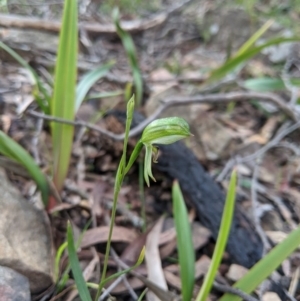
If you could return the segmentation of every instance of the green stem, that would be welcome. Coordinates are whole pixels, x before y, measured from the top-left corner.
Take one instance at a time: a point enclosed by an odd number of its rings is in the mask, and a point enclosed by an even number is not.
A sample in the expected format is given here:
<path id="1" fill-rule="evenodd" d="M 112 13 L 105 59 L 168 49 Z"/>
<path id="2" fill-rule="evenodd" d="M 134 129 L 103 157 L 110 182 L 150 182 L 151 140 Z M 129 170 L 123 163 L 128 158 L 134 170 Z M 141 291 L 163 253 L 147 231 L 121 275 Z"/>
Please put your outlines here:
<path id="1" fill-rule="evenodd" d="M 144 185 L 143 167 L 143 161 L 139 162 L 139 188 L 140 192 L 141 208 L 141 214 L 143 222 L 143 224 L 142 229 L 144 233 L 146 230 L 146 213 L 145 202 Z"/>
<path id="2" fill-rule="evenodd" d="M 101 279 L 97 292 L 95 300 L 96 301 L 98 300 L 103 289 L 104 288 L 106 275 L 108 264 L 109 254 L 111 245 L 111 241 L 114 224 L 116 214 L 117 204 L 118 197 L 123 179 L 120 182 L 116 181 L 115 186 L 114 192 L 113 205 L 111 214 L 111 218 L 109 232 L 104 261 Z M 118 170 L 116 178 L 120 177 L 121 176 L 123 178 L 121 174 L 121 167 L 123 162 L 123 157 L 122 157 Z"/>
<path id="3" fill-rule="evenodd" d="M 143 143 L 140 141 L 139 140 L 135 147 L 131 155 L 128 163 L 125 169 L 124 174 L 125 175 L 129 171 L 133 164 L 136 160 L 140 153 L 143 147 Z"/>
<path id="4" fill-rule="evenodd" d="M 134 96 L 127 102 L 127 116 L 126 123 L 125 134 L 122 157 L 119 164 L 116 176 L 114 190 L 113 206 L 112 208 L 110 225 L 108 238 L 106 246 L 105 256 L 101 278 L 97 292 L 96 296 L 95 301 L 98 301 L 105 284 L 106 275 L 111 244 L 112 235 L 116 214 L 118 196 L 122 185 L 125 174 L 126 158 L 126 153 L 130 128 L 133 116 L 134 108 Z"/>

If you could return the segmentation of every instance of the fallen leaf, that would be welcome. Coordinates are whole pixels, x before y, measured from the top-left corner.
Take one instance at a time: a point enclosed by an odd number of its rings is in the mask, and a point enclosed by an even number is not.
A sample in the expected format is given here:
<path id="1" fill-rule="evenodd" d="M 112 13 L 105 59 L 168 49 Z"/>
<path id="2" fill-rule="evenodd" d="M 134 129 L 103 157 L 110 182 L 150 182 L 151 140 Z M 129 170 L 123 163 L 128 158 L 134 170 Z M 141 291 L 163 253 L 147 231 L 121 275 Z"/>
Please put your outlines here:
<path id="1" fill-rule="evenodd" d="M 147 237 L 146 244 L 146 250 L 145 257 L 147 266 L 148 274 L 148 279 L 159 287 L 166 291 L 168 290 L 167 284 L 165 279 L 158 247 L 159 245 L 159 240 L 161 231 L 163 224 L 164 219 L 162 216 L 158 221 L 150 232 Z M 150 290 L 147 294 L 147 301 L 159 301 L 158 297 Z"/>
<path id="2" fill-rule="evenodd" d="M 83 248 L 95 245 L 95 244 L 104 243 L 106 242 L 108 237 L 109 231 L 109 226 L 102 226 L 104 227 L 99 227 L 90 229 L 86 231 L 83 237 L 81 244 L 81 248 Z M 137 238 L 137 234 L 134 230 L 123 227 L 118 226 L 114 226 L 111 242 L 120 242 L 129 243 L 133 241 L 133 240 Z"/>

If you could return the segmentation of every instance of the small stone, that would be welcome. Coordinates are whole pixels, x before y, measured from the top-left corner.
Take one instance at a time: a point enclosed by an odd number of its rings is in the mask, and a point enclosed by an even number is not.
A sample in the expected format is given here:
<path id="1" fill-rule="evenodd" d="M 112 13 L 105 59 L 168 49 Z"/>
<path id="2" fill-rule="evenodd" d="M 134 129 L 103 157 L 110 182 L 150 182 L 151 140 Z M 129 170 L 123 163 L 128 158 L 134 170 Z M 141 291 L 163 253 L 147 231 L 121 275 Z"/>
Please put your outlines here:
<path id="1" fill-rule="evenodd" d="M 0 301 L 8 301 L 6 300 L 15 301 L 30 301 L 31 299 L 30 294 L 29 283 L 28 279 L 24 276 L 13 270 L 7 267 L 0 266 Z"/>
<path id="2" fill-rule="evenodd" d="M 234 264 L 232 264 L 229 269 L 228 273 L 227 274 L 227 278 L 235 282 L 236 281 L 240 280 L 241 278 L 247 274 L 248 270 L 248 269 L 240 265 Z"/>
<path id="3" fill-rule="evenodd" d="M 37 293 L 45 289 L 51 285 L 53 281 L 53 275 L 52 249 L 50 231 L 47 224 L 47 217 L 44 212 L 35 208 L 23 198 L 17 190 L 7 179 L 4 170 L 0 168 L 0 261 L 0 265 L 13 269 L 28 278 L 30 285 L 30 289 L 32 293 Z"/>
<path id="4" fill-rule="evenodd" d="M 264 294 L 262 298 L 262 301 L 281 301 L 281 300 L 277 294 L 273 292 L 268 292 Z"/>

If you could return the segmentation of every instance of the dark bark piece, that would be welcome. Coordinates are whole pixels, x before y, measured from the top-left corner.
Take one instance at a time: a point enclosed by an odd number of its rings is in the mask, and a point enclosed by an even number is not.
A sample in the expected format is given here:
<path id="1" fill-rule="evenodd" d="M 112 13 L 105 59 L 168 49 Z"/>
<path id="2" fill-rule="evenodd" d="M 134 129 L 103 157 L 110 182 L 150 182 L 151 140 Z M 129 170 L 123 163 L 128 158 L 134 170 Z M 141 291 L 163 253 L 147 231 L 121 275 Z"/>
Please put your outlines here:
<path id="1" fill-rule="evenodd" d="M 177 179 L 184 194 L 192 203 L 196 208 L 199 219 L 203 225 L 212 231 L 213 238 L 217 240 L 225 199 L 225 195 L 219 186 L 203 168 L 191 150 L 186 147 L 183 143 L 178 142 L 171 145 L 163 145 L 159 147 L 161 154 L 155 167 L 166 174 L 172 179 Z M 261 257 L 263 246 L 251 223 L 242 212 L 238 206 L 236 206 L 235 213 L 227 246 L 228 252 L 236 263 L 240 264 L 248 268 L 254 265 Z"/>
<path id="2" fill-rule="evenodd" d="M 152 166 L 165 173 L 169 178 L 178 180 L 185 197 L 189 199 L 196 209 L 199 219 L 204 226 L 211 230 L 213 237 L 216 241 L 218 235 L 225 201 L 225 195 L 221 188 L 203 168 L 196 157 L 191 150 L 186 147 L 181 141 L 170 145 L 160 145 L 159 148 L 161 154 L 158 159 L 158 163 Z M 227 250 L 233 261 L 248 268 L 254 265 L 261 257 L 263 246 L 261 241 L 254 229 L 252 222 L 247 218 L 237 204 L 236 207 L 229 238 L 227 245 Z M 133 127 L 145 119 L 140 113 L 135 113 L 132 126 Z M 116 116 L 119 120 L 125 121 L 125 116 L 124 112 L 117 112 L 115 111 L 111 113 Z"/>

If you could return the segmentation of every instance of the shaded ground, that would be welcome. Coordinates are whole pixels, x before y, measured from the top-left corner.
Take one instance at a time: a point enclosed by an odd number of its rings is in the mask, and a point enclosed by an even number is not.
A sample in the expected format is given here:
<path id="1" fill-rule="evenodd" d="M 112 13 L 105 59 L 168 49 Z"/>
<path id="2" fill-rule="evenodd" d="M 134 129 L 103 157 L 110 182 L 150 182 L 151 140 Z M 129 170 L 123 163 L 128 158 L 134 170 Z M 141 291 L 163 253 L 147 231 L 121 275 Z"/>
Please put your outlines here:
<path id="1" fill-rule="evenodd" d="M 176 241 L 172 218 L 171 187 L 173 178 L 181 179 L 189 209 L 197 260 L 196 269 L 197 286 L 200 286 L 212 254 L 224 197 L 221 187 L 226 189 L 231 169 L 236 165 L 239 175 L 238 201 L 235 227 L 242 237 L 232 237 L 236 241 L 251 237 L 251 242 L 247 248 L 253 248 L 255 255 L 241 254 L 247 246 L 230 244 L 221 266 L 218 281 L 229 285 L 239 279 L 259 257 L 295 228 L 300 219 L 299 186 L 299 138 L 297 130 L 285 135 L 289 126 L 297 119 L 296 106 L 289 102 L 292 94 L 299 98 L 298 90 L 291 90 L 289 86 L 275 93 L 295 116 L 273 105 L 265 104 L 263 95 L 253 94 L 243 87 L 244 80 L 264 76 L 280 78 L 287 63 L 292 61 L 287 71 L 298 77 L 298 47 L 289 48 L 277 61 L 263 54 L 250 61 L 237 76 L 224 78 L 216 84 L 202 85 L 207 70 L 217 67 L 265 21 L 265 13 L 257 14 L 255 7 L 248 13 L 241 7 L 201 1 L 197 3 L 191 2 L 172 10 L 178 4 L 164 2 L 132 12 L 131 8 L 124 11 L 123 19 L 129 22 L 137 17 L 146 22 L 154 18 L 153 10 L 165 17 L 146 27 L 139 25 L 132 31 L 144 80 L 143 106 L 138 110 L 147 116 L 154 113 L 163 101 L 181 98 L 183 106 L 171 106 L 159 116 L 179 116 L 187 119 L 195 136 L 185 141 L 187 147 L 193 151 L 196 160 L 204 166 L 210 177 L 199 167 L 195 174 L 178 158 L 172 166 L 172 155 L 182 147 L 172 150 L 161 148 L 161 159 L 154 171 L 157 182 L 145 189 L 146 223 L 152 234 L 160 237 L 160 255 L 166 280 L 171 291 L 178 294 L 180 287 L 179 269 L 177 264 Z M 84 131 L 77 126 L 69 175 L 61 196 L 63 201 L 51 216 L 54 247 L 58 248 L 65 240 L 67 213 L 80 231 L 92 217 L 92 224 L 83 239 L 79 257 L 90 282 L 97 281 L 99 266 L 104 252 L 113 193 L 114 177 L 122 150 L 122 143 L 95 131 Z M 48 123 L 27 113 L 37 109 L 32 96 L 32 82 L 26 70 L 22 68 L 5 52 L 0 51 L 0 76 L 1 118 L 2 129 L 27 149 L 44 170 L 48 173 L 51 162 L 51 142 Z M 107 76 L 93 87 L 91 94 L 124 90 L 127 83 L 131 81 L 131 72 L 123 46 L 114 32 L 107 32 L 100 26 L 113 24 L 105 13 L 111 5 L 103 3 L 99 14 L 95 14 L 97 2 L 80 4 L 80 20 L 99 25 L 98 32 L 92 32 L 83 25 L 80 36 L 79 76 L 112 59 L 117 62 Z M 52 24 L 60 16 L 61 4 L 39 6 L 32 4 L 23 6 L 19 4 L 9 6 L 9 14 L 17 14 L 15 26 L 5 27 L 3 17 L 0 29 L 1 40 L 23 56 L 51 87 L 58 38 L 57 32 L 34 29 L 17 22 L 24 15 L 43 18 Z M 139 165 L 136 163 L 121 190 L 113 247 L 117 254 L 130 265 L 135 262 L 142 246 L 146 243 L 147 235 L 143 233 L 142 199 L 143 195 L 139 182 Z M 124 110 L 124 95 L 107 98 L 93 98 L 80 108 L 77 118 L 87 122 L 94 120 L 96 125 L 118 134 L 124 133 L 124 126 L 120 114 L 110 113 L 111 109 Z M 291 279 L 295 278 L 299 263 L 299 253 L 295 252 L 276 274 L 257 292 L 260 297 L 273 290 L 284 300 L 289 300 L 283 290 L 288 290 Z M 121 279 L 108 293 L 120 300 L 135 300 L 145 286 L 144 282 L 130 275 L 127 280 Z M 11 164 L 1 160 L 11 180 L 28 200 L 34 200 L 35 194 L 34 186 L 18 169 L 6 168 Z M 207 96 L 208 94 L 220 96 L 218 101 L 198 101 L 183 103 L 191 96 Z M 283 27 L 281 19 L 266 35 L 282 34 L 294 28 Z M 151 228 L 162 214 L 166 214 L 162 235 Z M 66 285 L 59 300 L 71 300 L 76 298 L 76 293 Z M 151 258 L 147 264 L 137 268 L 138 272 L 146 277 L 151 267 Z M 232 101 L 226 101 L 224 94 L 234 91 L 242 92 Z M 113 273 L 117 268 L 116 259 L 111 261 L 109 272 Z M 56 301 L 52 289 L 41 293 Z M 208 184 L 202 186 L 197 177 L 197 171 Z M 214 290 L 210 300 L 218 300 L 219 293 Z M 183 146 L 185 160 L 192 157 Z M 184 175 L 178 174 L 179 166 L 185 167 Z M 131 150 L 137 138 L 132 138 L 130 144 Z M 237 258 L 238 254 L 245 255 L 243 261 Z M 297 8 L 291 18 L 298 18 Z M 294 294 L 296 299 L 300 293 L 297 289 Z M 210 207 L 213 197 L 216 202 Z M 64 260 L 62 270 L 67 266 Z M 37 21 L 36 27 L 43 26 Z"/>

